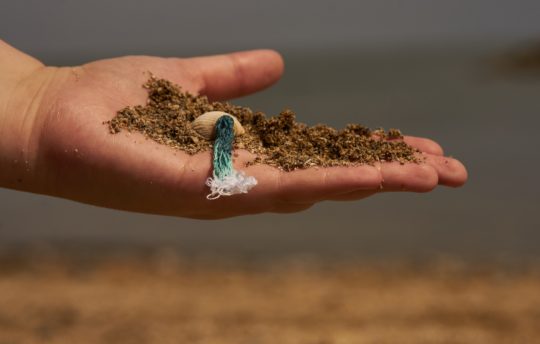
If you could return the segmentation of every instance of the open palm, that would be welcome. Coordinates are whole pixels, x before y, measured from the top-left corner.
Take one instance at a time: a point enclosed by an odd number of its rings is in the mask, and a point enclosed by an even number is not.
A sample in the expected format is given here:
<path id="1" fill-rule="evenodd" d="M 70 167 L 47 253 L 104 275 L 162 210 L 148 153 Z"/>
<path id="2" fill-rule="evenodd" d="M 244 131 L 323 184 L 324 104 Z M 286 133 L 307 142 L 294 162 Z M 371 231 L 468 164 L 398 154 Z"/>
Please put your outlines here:
<path id="1" fill-rule="evenodd" d="M 258 185 L 248 193 L 211 201 L 205 199 L 209 191 L 204 182 L 211 173 L 211 152 L 204 152 L 191 156 L 183 152 L 144 138 L 141 134 L 124 132 L 112 136 L 104 122 L 111 119 L 117 111 L 128 105 L 144 104 L 147 94 L 141 86 L 151 73 L 157 77 L 169 79 L 191 93 L 208 95 L 211 100 L 224 100 L 254 92 L 274 83 L 282 74 L 283 64 L 279 55 L 273 51 L 260 50 L 209 57 L 181 59 L 137 56 L 97 61 L 80 67 L 45 68 L 35 73 L 50 73 L 36 111 L 33 134 L 36 138 L 37 153 L 31 164 L 39 181 L 34 191 L 101 206 L 133 211 L 200 218 L 218 218 L 264 212 L 291 212 L 303 210 L 322 200 L 356 200 L 384 191 L 429 191 L 439 184 L 457 187 L 466 181 L 466 172 L 462 164 L 451 158 L 443 157 L 441 147 L 429 139 L 406 137 L 405 141 L 424 152 L 426 164 L 414 164 L 384 163 L 373 166 L 318 168 L 286 172 L 264 165 L 243 166 L 244 162 L 253 157 L 246 151 L 238 151 L 234 167 L 258 179 Z"/>

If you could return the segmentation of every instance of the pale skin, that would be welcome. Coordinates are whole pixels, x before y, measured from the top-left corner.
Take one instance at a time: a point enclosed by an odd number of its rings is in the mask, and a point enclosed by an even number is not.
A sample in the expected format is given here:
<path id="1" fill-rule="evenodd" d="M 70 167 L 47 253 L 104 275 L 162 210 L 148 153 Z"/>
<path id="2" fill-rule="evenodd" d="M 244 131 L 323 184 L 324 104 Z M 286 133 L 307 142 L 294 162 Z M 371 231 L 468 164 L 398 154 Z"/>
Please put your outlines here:
<path id="1" fill-rule="evenodd" d="M 405 141 L 422 151 L 426 163 L 418 164 L 381 163 L 371 166 L 316 168 L 287 172 L 265 165 L 243 166 L 252 156 L 246 151 L 236 150 L 235 167 L 258 179 L 258 185 L 246 194 L 224 197 L 212 201 L 205 199 L 209 191 L 204 181 L 211 175 L 211 152 L 190 155 L 144 138 L 141 134 L 122 132 L 113 136 L 103 122 L 110 120 L 116 112 L 126 106 L 145 103 L 147 94 L 141 86 L 151 73 L 157 77 L 169 79 L 189 92 L 206 95 L 213 100 L 227 100 L 264 89 L 279 80 L 285 66 L 279 54 L 270 50 L 258 50 L 195 58 L 165 58 L 142 56 L 129 56 L 97 61 L 77 67 L 50 67 L 0 40 L 0 187 L 60 197 L 94 205 L 130 211 L 207 219 L 213 219 L 267 212 L 288 213 L 304 210 L 323 200 L 350 201 L 359 200 L 381 192 L 398 191 L 427 192 L 439 185 L 456 187 L 466 183 L 467 171 L 459 161 L 444 156 L 442 148 L 430 139 L 406 136 Z"/>

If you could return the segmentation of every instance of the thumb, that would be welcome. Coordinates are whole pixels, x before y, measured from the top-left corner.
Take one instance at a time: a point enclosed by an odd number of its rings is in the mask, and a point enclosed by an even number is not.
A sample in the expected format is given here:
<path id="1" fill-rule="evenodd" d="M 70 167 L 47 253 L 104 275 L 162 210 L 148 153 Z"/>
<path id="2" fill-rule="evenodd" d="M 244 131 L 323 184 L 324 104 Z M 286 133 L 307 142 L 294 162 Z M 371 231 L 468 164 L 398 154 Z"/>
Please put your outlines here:
<path id="1" fill-rule="evenodd" d="M 252 93 L 265 88 L 278 81 L 282 74 L 284 69 L 284 63 L 280 54 L 272 50 L 253 50 L 228 54 L 183 59 L 181 61 L 187 69 L 192 71 L 198 79 L 199 77 L 202 86 L 199 93 L 206 95 L 213 100 L 223 100 L 238 97 Z"/>

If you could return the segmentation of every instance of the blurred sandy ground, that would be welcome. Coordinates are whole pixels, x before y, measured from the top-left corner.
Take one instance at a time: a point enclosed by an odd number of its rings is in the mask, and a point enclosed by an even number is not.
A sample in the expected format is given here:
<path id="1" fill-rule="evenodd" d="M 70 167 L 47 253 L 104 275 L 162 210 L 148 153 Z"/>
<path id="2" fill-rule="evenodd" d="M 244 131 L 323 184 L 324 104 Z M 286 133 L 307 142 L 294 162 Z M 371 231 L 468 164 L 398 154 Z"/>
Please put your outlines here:
<path id="1" fill-rule="evenodd" d="M 251 261 L 247 258 L 223 260 L 218 257 L 183 257 L 173 250 L 124 251 L 89 254 L 42 249 L 5 253 L 0 258 L 0 343 L 293 343 L 534 343 L 540 336 L 540 265 L 512 266 L 481 264 L 469 265 L 447 260 L 419 263 L 410 262 L 324 261 L 304 258 L 263 261 Z"/>

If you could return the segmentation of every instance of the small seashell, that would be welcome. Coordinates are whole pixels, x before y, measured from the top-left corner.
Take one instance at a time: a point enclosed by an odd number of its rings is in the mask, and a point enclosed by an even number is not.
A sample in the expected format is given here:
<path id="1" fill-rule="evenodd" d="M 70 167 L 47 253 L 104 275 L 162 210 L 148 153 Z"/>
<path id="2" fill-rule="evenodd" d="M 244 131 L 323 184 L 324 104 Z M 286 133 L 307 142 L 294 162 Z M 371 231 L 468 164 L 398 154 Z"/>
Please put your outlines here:
<path id="1" fill-rule="evenodd" d="M 196 132 L 202 136 L 207 140 L 212 140 L 215 136 L 215 125 L 217 121 L 221 116 L 226 115 L 232 117 L 234 122 L 234 127 L 235 135 L 239 136 L 245 133 L 244 129 L 236 117 L 227 113 L 220 111 L 210 111 L 212 112 L 207 112 L 196 118 L 192 123 L 192 127 Z"/>

